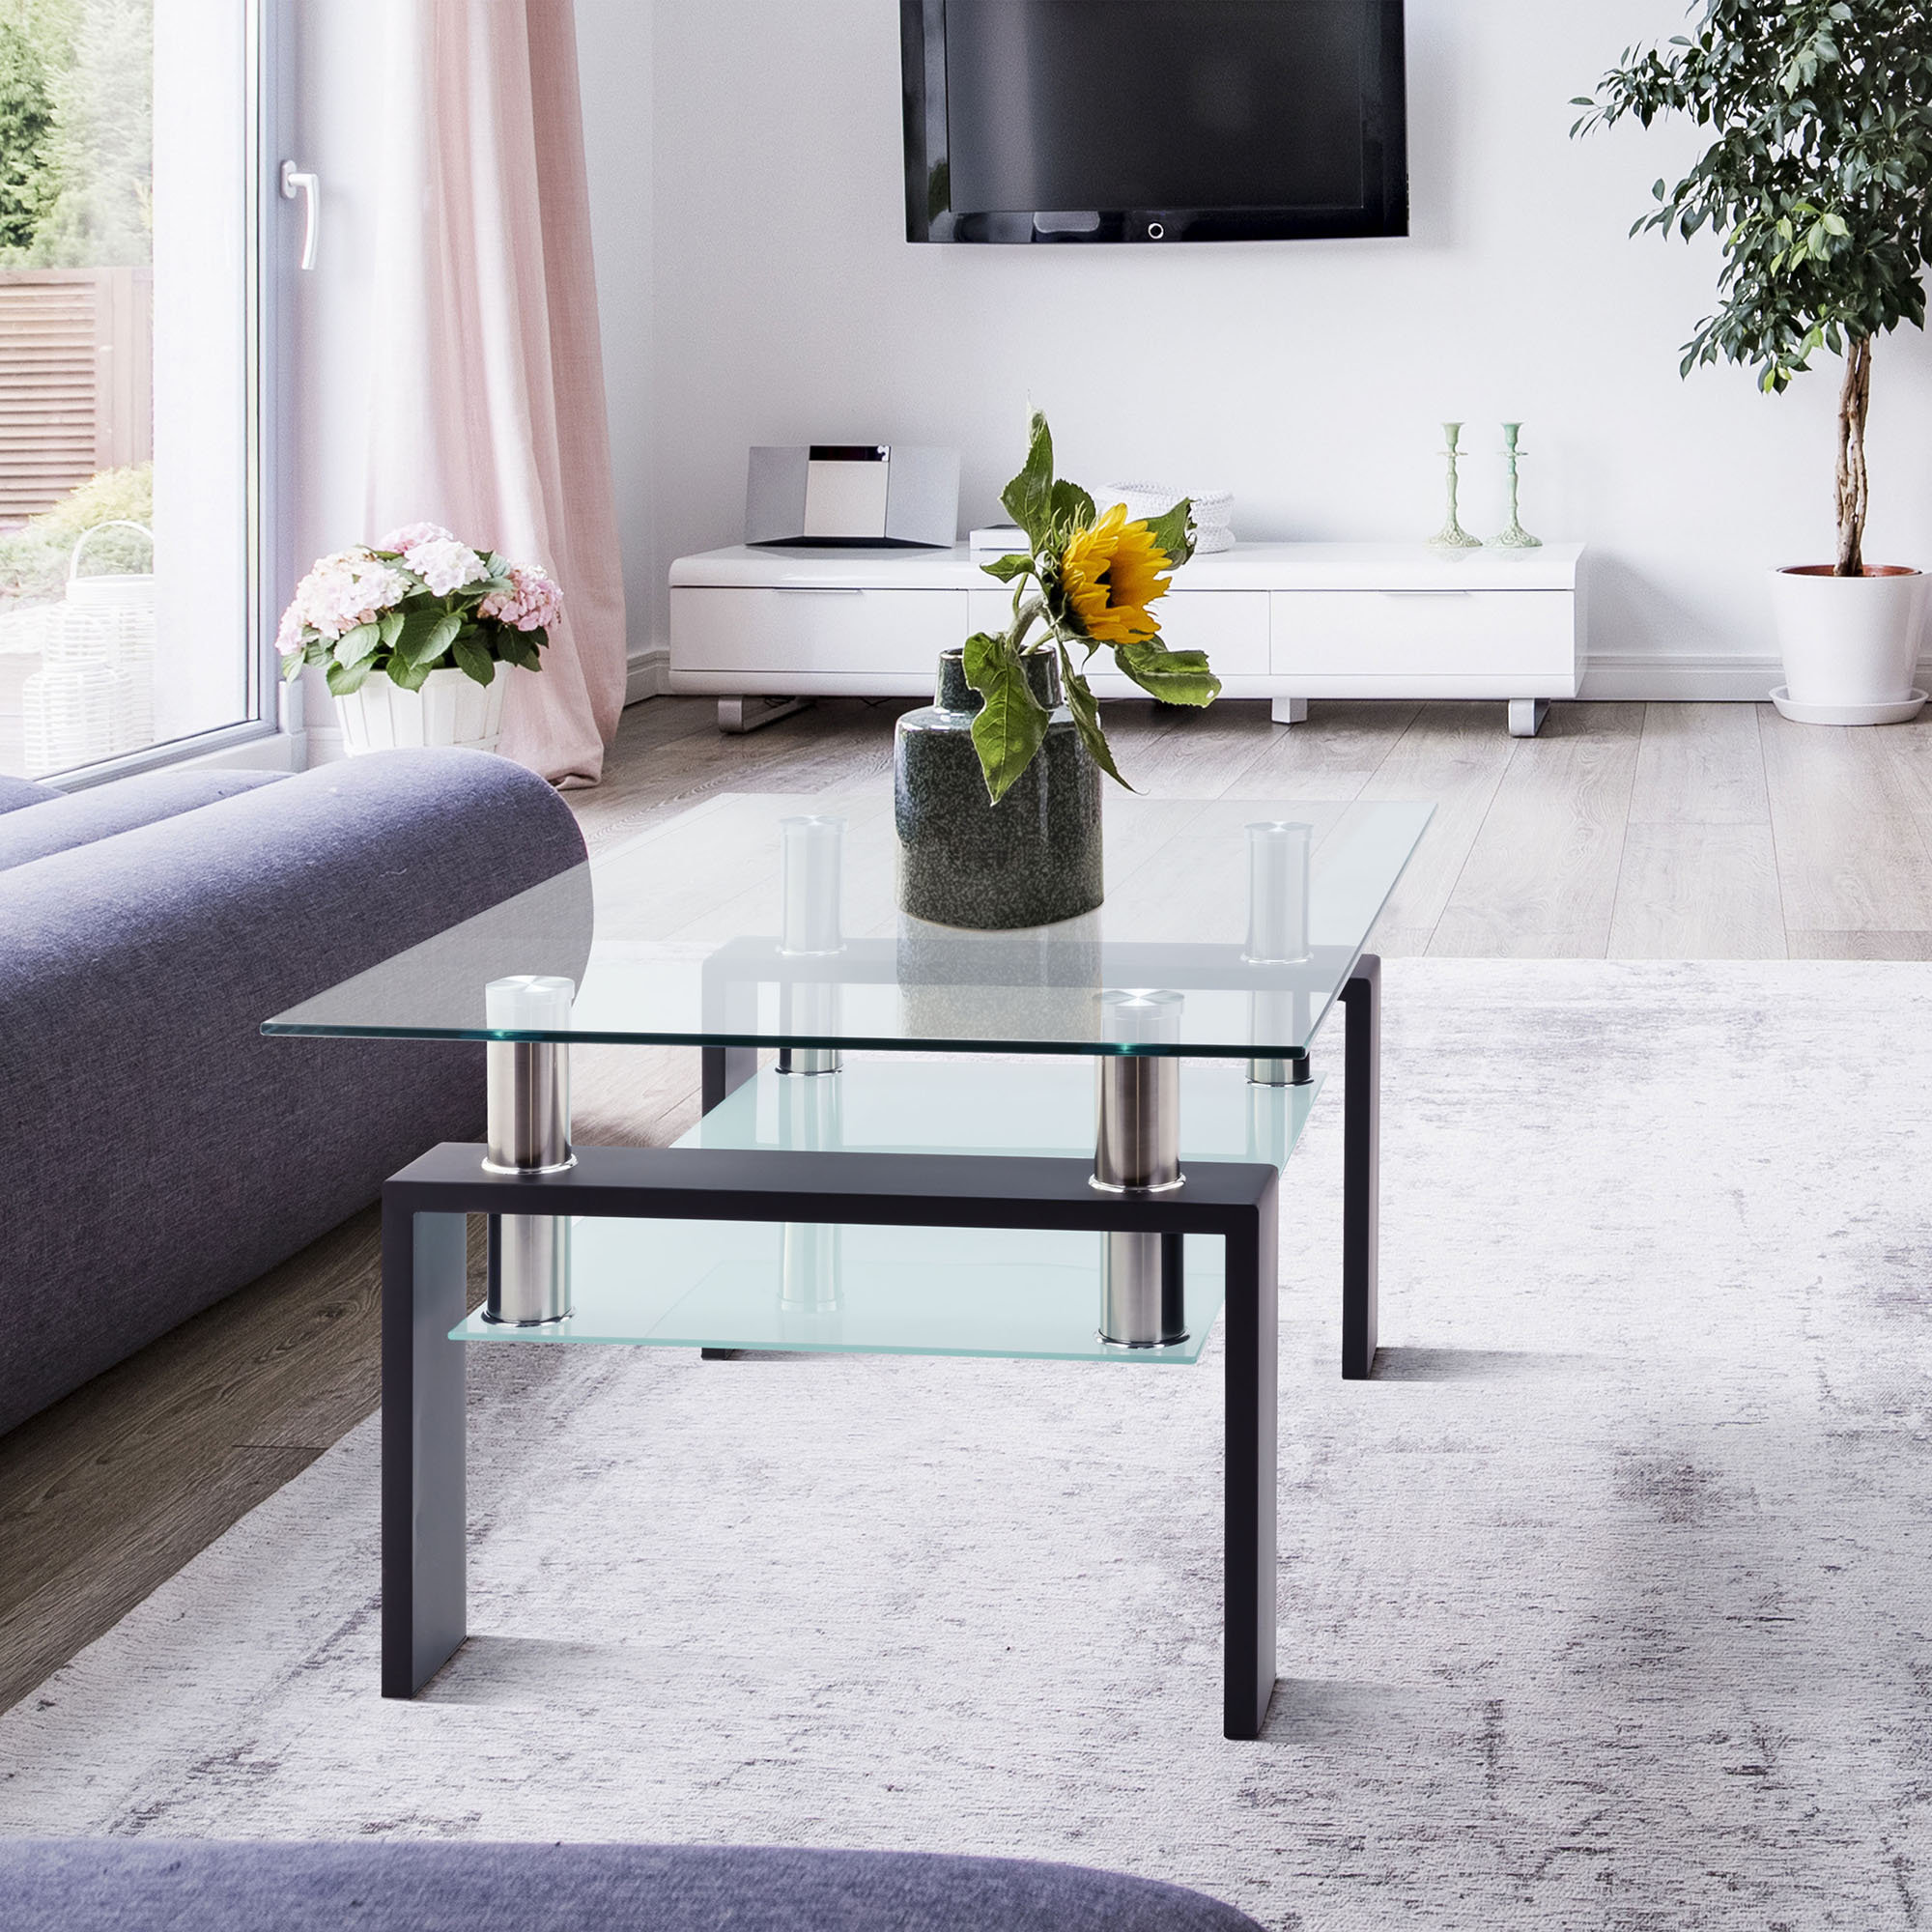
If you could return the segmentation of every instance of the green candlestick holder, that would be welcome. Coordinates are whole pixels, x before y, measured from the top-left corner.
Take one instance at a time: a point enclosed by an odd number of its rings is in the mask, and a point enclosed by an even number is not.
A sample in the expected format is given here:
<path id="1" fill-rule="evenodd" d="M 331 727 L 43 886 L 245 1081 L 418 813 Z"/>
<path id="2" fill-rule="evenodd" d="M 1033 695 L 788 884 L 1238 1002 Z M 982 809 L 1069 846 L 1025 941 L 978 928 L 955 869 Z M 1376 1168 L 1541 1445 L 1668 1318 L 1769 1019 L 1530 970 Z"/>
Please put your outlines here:
<path id="1" fill-rule="evenodd" d="M 1459 519 L 1459 497 L 1460 435 L 1463 424 L 1454 421 L 1443 425 L 1446 441 L 1445 455 L 1447 466 L 1447 518 L 1443 528 L 1430 541 L 1431 547 L 1454 550 L 1464 550 L 1482 547 L 1481 540 L 1472 536 L 1461 526 Z"/>
<path id="2" fill-rule="evenodd" d="M 1519 440 L 1521 424 L 1506 422 L 1503 426 L 1507 469 L 1510 522 L 1507 528 L 1491 541 L 1493 547 L 1527 550 L 1542 547 L 1542 541 L 1521 528 L 1519 513 Z"/>

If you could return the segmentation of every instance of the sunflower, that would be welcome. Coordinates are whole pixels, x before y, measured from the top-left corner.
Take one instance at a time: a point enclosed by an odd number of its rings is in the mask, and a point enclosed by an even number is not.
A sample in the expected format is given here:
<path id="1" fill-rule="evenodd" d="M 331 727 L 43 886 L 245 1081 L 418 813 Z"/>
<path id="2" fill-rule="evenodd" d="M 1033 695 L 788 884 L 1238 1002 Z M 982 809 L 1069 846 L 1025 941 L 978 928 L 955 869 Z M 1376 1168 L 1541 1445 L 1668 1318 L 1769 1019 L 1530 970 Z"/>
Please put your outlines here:
<path id="1" fill-rule="evenodd" d="M 1117 504 L 1093 527 L 1074 532 L 1061 560 L 1061 585 L 1070 613 L 1088 637 L 1103 644 L 1123 644 L 1151 639 L 1158 635 L 1158 622 L 1147 608 L 1166 594 L 1170 583 L 1159 574 L 1171 568 L 1171 559 L 1157 547 L 1146 522 L 1127 523 L 1125 506 Z"/>

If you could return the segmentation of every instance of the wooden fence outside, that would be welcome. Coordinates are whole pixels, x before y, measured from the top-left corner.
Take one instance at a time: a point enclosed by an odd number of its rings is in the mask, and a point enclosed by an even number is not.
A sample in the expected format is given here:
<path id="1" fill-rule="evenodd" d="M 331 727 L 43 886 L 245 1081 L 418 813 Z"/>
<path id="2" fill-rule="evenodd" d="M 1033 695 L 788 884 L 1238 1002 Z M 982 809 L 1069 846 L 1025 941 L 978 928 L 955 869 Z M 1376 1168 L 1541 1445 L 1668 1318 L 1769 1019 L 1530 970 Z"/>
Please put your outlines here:
<path id="1" fill-rule="evenodd" d="M 12 525 L 55 503 L 67 492 L 103 469 L 148 461 L 153 453 L 153 270 L 122 269 L 0 270 L 0 525 Z"/>

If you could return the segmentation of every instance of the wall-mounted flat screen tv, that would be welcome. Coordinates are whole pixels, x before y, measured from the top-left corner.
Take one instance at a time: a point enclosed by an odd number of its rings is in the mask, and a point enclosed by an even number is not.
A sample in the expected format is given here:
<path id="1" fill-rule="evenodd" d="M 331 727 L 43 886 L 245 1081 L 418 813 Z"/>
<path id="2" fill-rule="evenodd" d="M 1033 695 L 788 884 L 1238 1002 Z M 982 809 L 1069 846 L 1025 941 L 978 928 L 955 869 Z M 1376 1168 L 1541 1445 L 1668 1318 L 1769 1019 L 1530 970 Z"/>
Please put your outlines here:
<path id="1" fill-rule="evenodd" d="M 1161 242 L 1405 235 L 1407 229 L 1404 0 L 901 0 L 909 240 L 977 243 Z"/>

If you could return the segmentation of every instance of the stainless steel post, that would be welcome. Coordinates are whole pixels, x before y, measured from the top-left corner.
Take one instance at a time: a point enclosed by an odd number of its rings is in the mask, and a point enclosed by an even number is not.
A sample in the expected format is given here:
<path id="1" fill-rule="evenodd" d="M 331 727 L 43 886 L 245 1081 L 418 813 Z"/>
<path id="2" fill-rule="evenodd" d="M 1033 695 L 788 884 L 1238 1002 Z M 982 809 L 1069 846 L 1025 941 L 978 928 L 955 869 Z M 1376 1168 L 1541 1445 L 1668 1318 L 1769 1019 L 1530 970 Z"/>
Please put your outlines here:
<path id="1" fill-rule="evenodd" d="M 487 1141 L 485 1166 L 495 1171 L 528 1174 L 557 1173 L 572 1167 L 568 1045 L 553 1041 L 492 1040 L 487 1047 Z M 510 1325 L 532 1326 L 558 1321 L 570 1315 L 570 1220 L 568 1215 L 493 1216 L 490 1232 L 489 1290 L 484 1318 Z M 491 982 L 486 989 L 486 1023 L 492 1031 L 566 1031 L 575 986 L 567 978 L 520 976 Z"/>
<path id="2" fill-rule="evenodd" d="M 788 1222 L 782 1226 L 781 1256 L 781 1302 L 783 1313 L 822 1314 L 837 1309 L 840 1304 L 841 1231 L 837 1225 Z M 842 1082 L 837 1079 L 792 1079 L 778 1082 L 778 1140 L 781 1148 L 830 1151 L 842 1148 Z"/>
<path id="3" fill-rule="evenodd" d="M 1304 964 L 1309 958 L 1312 825 L 1265 820 L 1249 824 L 1249 929 L 1243 958 L 1254 964 Z M 1307 999 L 1287 989 L 1265 989 L 1251 996 L 1251 1037 L 1257 1042 L 1281 1043 L 1305 1033 Z M 1306 1083 L 1312 1076 L 1306 1055 L 1296 1058 L 1258 1058 L 1249 1062 L 1249 1080 L 1258 1086 L 1279 1087 Z"/>
<path id="4" fill-rule="evenodd" d="M 1179 1066 L 1176 1057 L 1157 1051 L 1107 1055 L 1099 1060 L 1094 1188 L 1115 1193 L 1164 1193 L 1185 1184 L 1179 1159 Z M 1178 1237 L 1114 1231 L 1103 1235 L 1101 1341 L 1132 1349 L 1170 1346 L 1185 1339 L 1182 1243 Z M 1109 992 L 1102 996 L 1105 1036 L 1112 1042 L 1154 1048 L 1179 1041 L 1182 999 L 1174 992 Z"/>
<path id="5" fill-rule="evenodd" d="M 832 956 L 842 951 L 841 886 L 843 818 L 804 814 L 781 820 L 781 952 L 787 956 Z M 786 1032 L 838 1035 L 840 1016 L 839 986 L 835 982 L 796 981 L 783 987 L 781 1025 Z M 788 1047 L 780 1048 L 780 1073 L 810 1077 L 838 1073 L 842 1063 L 837 1046 Z"/>

